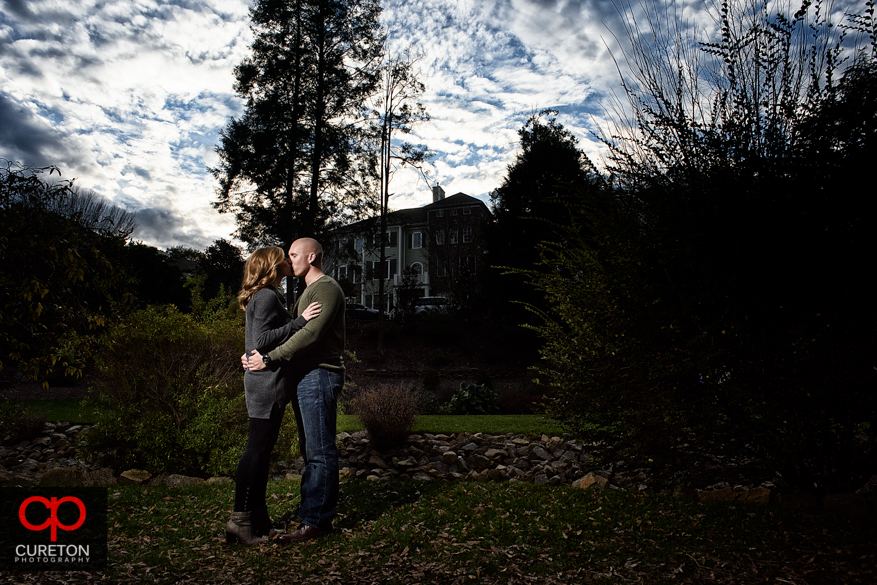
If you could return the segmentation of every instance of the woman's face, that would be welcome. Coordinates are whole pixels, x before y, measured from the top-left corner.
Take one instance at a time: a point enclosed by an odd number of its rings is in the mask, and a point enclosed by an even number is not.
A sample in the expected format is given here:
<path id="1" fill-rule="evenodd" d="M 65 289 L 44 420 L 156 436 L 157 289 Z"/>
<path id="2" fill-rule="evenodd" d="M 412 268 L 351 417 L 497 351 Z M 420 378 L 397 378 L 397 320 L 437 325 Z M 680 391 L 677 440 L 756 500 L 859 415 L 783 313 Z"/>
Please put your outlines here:
<path id="1" fill-rule="evenodd" d="M 288 277 L 293 275 L 291 263 L 288 254 L 277 266 L 277 272 L 278 276 L 284 277 Z"/>

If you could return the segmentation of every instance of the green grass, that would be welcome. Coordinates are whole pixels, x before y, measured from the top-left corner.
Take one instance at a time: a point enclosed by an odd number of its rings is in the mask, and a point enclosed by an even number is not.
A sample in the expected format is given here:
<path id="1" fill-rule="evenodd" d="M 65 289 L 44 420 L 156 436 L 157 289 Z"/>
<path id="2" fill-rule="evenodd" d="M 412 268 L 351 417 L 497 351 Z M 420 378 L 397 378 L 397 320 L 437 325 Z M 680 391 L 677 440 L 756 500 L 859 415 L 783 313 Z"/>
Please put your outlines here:
<path id="1" fill-rule="evenodd" d="M 342 482 L 336 531 L 326 538 L 297 546 L 282 547 L 270 544 L 247 548 L 225 545 L 222 532 L 233 501 L 233 485 L 204 485 L 182 488 L 124 486 L 109 488 L 110 563 L 103 575 L 22 572 L 0 576 L 18 583 L 79 582 L 101 579 L 108 582 L 267 583 L 294 580 L 298 583 L 566 583 L 873 583 L 877 557 L 873 544 L 877 531 L 872 523 L 801 517 L 781 510 L 719 504 L 706 506 L 665 497 L 613 491 L 580 491 L 567 486 L 540 486 L 519 483 L 375 482 L 357 480 Z M 288 519 L 298 500 L 298 482 L 270 482 L 268 506 L 274 519 Z"/>
<path id="2" fill-rule="evenodd" d="M 18 402 L 32 415 L 43 417 L 47 421 L 53 422 L 60 421 L 69 422 L 79 424 L 95 422 L 94 410 L 82 406 L 82 399 L 54 399 L 52 400 L 30 400 Z"/>
<path id="3" fill-rule="evenodd" d="M 447 434 L 464 432 L 494 434 L 504 434 L 508 433 L 529 435 L 554 434 L 559 434 L 564 431 L 558 424 L 540 415 L 421 415 L 416 418 L 413 427 L 414 432 L 443 433 Z M 354 432 L 364 428 L 357 416 L 353 415 L 346 415 L 338 414 L 337 432 Z"/>

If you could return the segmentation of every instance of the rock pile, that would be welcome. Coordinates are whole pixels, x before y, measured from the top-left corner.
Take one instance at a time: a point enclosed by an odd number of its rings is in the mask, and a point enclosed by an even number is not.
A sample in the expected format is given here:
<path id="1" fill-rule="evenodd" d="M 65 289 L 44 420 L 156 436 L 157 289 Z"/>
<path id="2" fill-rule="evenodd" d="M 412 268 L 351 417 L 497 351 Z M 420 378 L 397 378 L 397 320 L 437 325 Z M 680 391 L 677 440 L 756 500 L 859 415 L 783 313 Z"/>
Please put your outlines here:
<path id="1" fill-rule="evenodd" d="M 568 437 L 542 435 L 540 439 L 534 440 L 522 435 L 491 435 L 482 433 L 432 434 L 412 435 L 404 447 L 385 453 L 379 453 L 371 447 L 367 431 L 338 434 L 342 475 L 372 480 L 384 480 L 392 478 L 405 478 L 424 481 L 442 480 L 489 481 L 521 481 L 539 484 L 570 484 L 580 487 L 592 486 L 644 490 L 648 489 L 649 479 L 645 469 L 626 469 L 623 461 L 597 468 L 587 446 Z M 303 464 L 300 459 L 297 464 L 299 471 Z"/>
<path id="2" fill-rule="evenodd" d="M 81 433 L 91 427 L 87 425 L 73 425 L 65 422 L 55 423 L 46 422 L 41 436 L 29 441 L 23 441 L 11 446 L 0 447 L 0 485 L 37 485 L 45 474 L 51 472 L 47 480 L 52 480 L 53 475 L 60 481 L 63 475 L 83 484 L 96 485 L 106 485 L 107 471 L 100 472 L 98 466 L 91 466 L 76 458 L 81 439 Z M 111 469 L 108 477 L 113 478 Z M 63 468 L 66 472 L 55 471 Z"/>
<path id="3" fill-rule="evenodd" d="M 595 459 L 596 445 L 583 444 L 565 436 L 542 436 L 535 440 L 522 435 L 494 435 L 475 433 L 411 435 L 404 447 L 382 454 L 372 448 L 367 432 L 340 433 L 337 438 L 342 476 L 382 482 L 393 478 L 421 481 L 459 481 L 530 482 L 537 484 L 568 485 L 583 489 L 616 489 L 641 492 L 659 488 L 648 468 L 630 466 L 624 461 L 606 462 Z M 75 459 L 82 440 L 81 435 L 90 426 L 65 423 L 46 423 L 42 434 L 35 439 L 0 448 L 0 485 L 98 485 L 135 484 L 181 486 L 204 482 L 231 483 L 230 478 L 200 478 L 162 474 L 153 477 L 148 471 L 128 470 L 120 473 Z M 877 480 L 876 476 L 855 494 L 832 494 L 820 499 L 814 494 L 775 494 L 766 486 L 732 486 L 718 483 L 700 491 L 679 485 L 672 495 L 693 500 L 761 504 L 776 503 L 784 507 L 801 510 L 817 509 L 861 517 L 873 517 L 877 504 Z M 284 473 L 289 479 L 303 470 L 304 462 L 300 458 Z"/>

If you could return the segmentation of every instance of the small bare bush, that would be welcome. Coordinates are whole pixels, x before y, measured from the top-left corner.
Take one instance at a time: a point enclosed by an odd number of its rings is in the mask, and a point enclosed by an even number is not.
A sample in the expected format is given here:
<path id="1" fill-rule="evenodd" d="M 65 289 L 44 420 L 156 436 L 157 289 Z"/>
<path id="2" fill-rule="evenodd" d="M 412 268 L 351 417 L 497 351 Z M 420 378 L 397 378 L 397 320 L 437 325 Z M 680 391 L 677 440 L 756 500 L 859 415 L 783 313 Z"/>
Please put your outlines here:
<path id="1" fill-rule="evenodd" d="M 374 448 L 382 452 L 402 445 L 410 434 L 417 411 L 417 398 L 414 390 L 401 385 L 380 384 L 369 388 L 362 389 L 353 401 L 354 413 L 359 417 L 369 434 Z"/>

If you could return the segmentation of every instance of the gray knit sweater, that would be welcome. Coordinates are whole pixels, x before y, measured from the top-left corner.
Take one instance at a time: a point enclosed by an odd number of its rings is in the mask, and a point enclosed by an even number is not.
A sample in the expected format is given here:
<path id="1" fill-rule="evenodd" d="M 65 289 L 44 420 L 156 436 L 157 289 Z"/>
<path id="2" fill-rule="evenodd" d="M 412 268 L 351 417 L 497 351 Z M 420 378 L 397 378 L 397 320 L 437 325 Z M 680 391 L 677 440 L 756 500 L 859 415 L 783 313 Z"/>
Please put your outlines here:
<path id="1" fill-rule="evenodd" d="M 285 307 L 285 300 L 282 293 L 272 287 L 265 287 L 256 292 L 246 306 L 245 344 L 248 357 L 255 349 L 264 355 L 286 340 L 296 331 L 302 328 L 307 321 L 302 316 L 294 320 Z M 274 402 L 281 406 L 288 403 L 295 391 L 295 382 L 288 374 L 288 365 L 274 363 L 271 367 L 258 371 L 246 371 L 244 379 L 246 400 L 249 418 L 268 419 Z"/>

